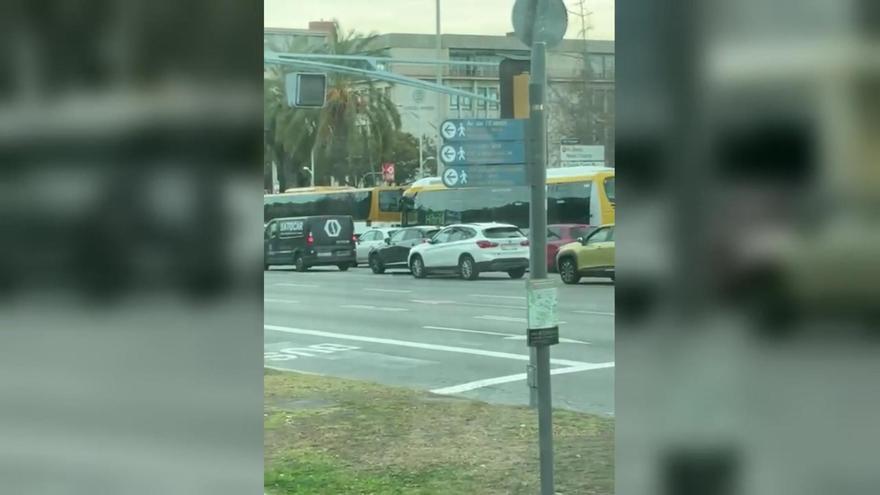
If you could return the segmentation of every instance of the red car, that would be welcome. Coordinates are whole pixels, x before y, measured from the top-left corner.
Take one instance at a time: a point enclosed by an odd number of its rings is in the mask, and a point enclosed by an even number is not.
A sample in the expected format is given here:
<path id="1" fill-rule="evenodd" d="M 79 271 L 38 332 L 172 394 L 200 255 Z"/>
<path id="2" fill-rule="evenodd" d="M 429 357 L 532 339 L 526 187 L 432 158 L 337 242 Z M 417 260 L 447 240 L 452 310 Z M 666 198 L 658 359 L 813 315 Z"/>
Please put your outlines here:
<path id="1" fill-rule="evenodd" d="M 547 261 L 548 271 L 553 272 L 557 271 L 555 264 L 556 255 L 560 247 L 564 245 L 577 240 L 578 238 L 587 236 L 595 228 L 585 224 L 552 224 L 548 226 L 547 236 L 548 241 L 546 255 L 547 253 Z"/>

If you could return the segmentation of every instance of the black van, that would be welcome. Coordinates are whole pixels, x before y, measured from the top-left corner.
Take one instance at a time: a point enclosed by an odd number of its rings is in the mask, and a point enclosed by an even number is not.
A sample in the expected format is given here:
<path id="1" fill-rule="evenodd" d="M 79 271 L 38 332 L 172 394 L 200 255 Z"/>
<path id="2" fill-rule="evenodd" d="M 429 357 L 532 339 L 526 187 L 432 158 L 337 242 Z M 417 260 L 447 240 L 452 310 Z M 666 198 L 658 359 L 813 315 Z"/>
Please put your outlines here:
<path id="1" fill-rule="evenodd" d="M 336 265 L 343 271 L 356 265 L 356 258 L 353 220 L 351 216 L 312 216 L 310 217 L 276 218 L 266 223 L 264 233 L 264 267 L 267 271 L 270 265 L 295 265 L 297 271 L 302 272 L 313 266 Z"/>

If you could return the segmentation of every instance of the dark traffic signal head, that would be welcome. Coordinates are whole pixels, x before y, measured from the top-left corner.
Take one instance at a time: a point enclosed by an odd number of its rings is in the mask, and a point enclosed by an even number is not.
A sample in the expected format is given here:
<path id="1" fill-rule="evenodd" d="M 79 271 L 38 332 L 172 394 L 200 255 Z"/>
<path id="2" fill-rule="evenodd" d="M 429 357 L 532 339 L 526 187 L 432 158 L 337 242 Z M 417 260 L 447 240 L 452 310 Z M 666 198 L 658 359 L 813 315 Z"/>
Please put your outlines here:
<path id="1" fill-rule="evenodd" d="M 285 89 L 288 105 L 292 107 L 319 108 L 324 106 L 326 98 L 326 75 L 321 73 L 288 73 L 285 77 Z"/>

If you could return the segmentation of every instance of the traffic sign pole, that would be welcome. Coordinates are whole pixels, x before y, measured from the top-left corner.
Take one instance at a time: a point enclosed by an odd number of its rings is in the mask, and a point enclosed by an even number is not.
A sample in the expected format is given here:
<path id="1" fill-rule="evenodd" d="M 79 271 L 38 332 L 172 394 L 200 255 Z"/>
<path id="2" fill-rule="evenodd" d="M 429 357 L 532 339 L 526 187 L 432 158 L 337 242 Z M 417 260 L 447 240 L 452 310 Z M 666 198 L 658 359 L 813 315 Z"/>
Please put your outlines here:
<path id="1" fill-rule="evenodd" d="M 530 112 L 529 133 L 530 152 L 529 171 L 530 205 L 530 283 L 547 279 L 546 245 L 547 241 L 546 168 L 547 147 L 546 136 L 546 115 L 544 105 L 546 86 L 546 42 L 535 42 L 532 46 L 531 79 L 529 87 Z M 551 382 L 550 377 L 550 346 L 552 341 L 540 340 L 530 347 L 530 362 L 535 373 L 535 388 L 530 388 L 530 404 L 537 405 L 539 432 L 540 472 L 541 495 L 552 495 L 554 491 Z M 537 334 L 540 329 L 528 328 L 528 334 Z M 554 330 L 558 336 L 558 327 Z"/>

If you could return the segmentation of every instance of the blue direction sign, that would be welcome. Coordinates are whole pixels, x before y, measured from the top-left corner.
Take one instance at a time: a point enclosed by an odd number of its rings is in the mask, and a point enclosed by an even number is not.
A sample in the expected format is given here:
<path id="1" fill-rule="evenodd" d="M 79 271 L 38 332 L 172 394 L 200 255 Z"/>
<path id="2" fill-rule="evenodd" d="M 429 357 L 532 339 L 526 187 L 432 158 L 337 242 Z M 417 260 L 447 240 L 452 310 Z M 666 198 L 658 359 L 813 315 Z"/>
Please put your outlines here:
<path id="1" fill-rule="evenodd" d="M 441 147 L 441 158 L 446 165 L 482 165 L 505 164 L 523 164 L 525 160 L 525 147 L 523 141 L 485 141 L 481 142 L 466 142 L 446 144 Z"/>
<path id="2" fill-rule="evenodd" d="M 442 178 L 444 185 L 450 188 L 500 186 L 526 186 L 526 169 L 522 164 L 511 165 L 471 166 L 449 166 L 444 172 Z"/>
<path id="3" fill-rule="evenodd" d="M 444 121 L 441 125 L 441 132 L 444 142 L 493 141 L 521 141 L 525 139 L 526 119 L 451 119 Z"/>

